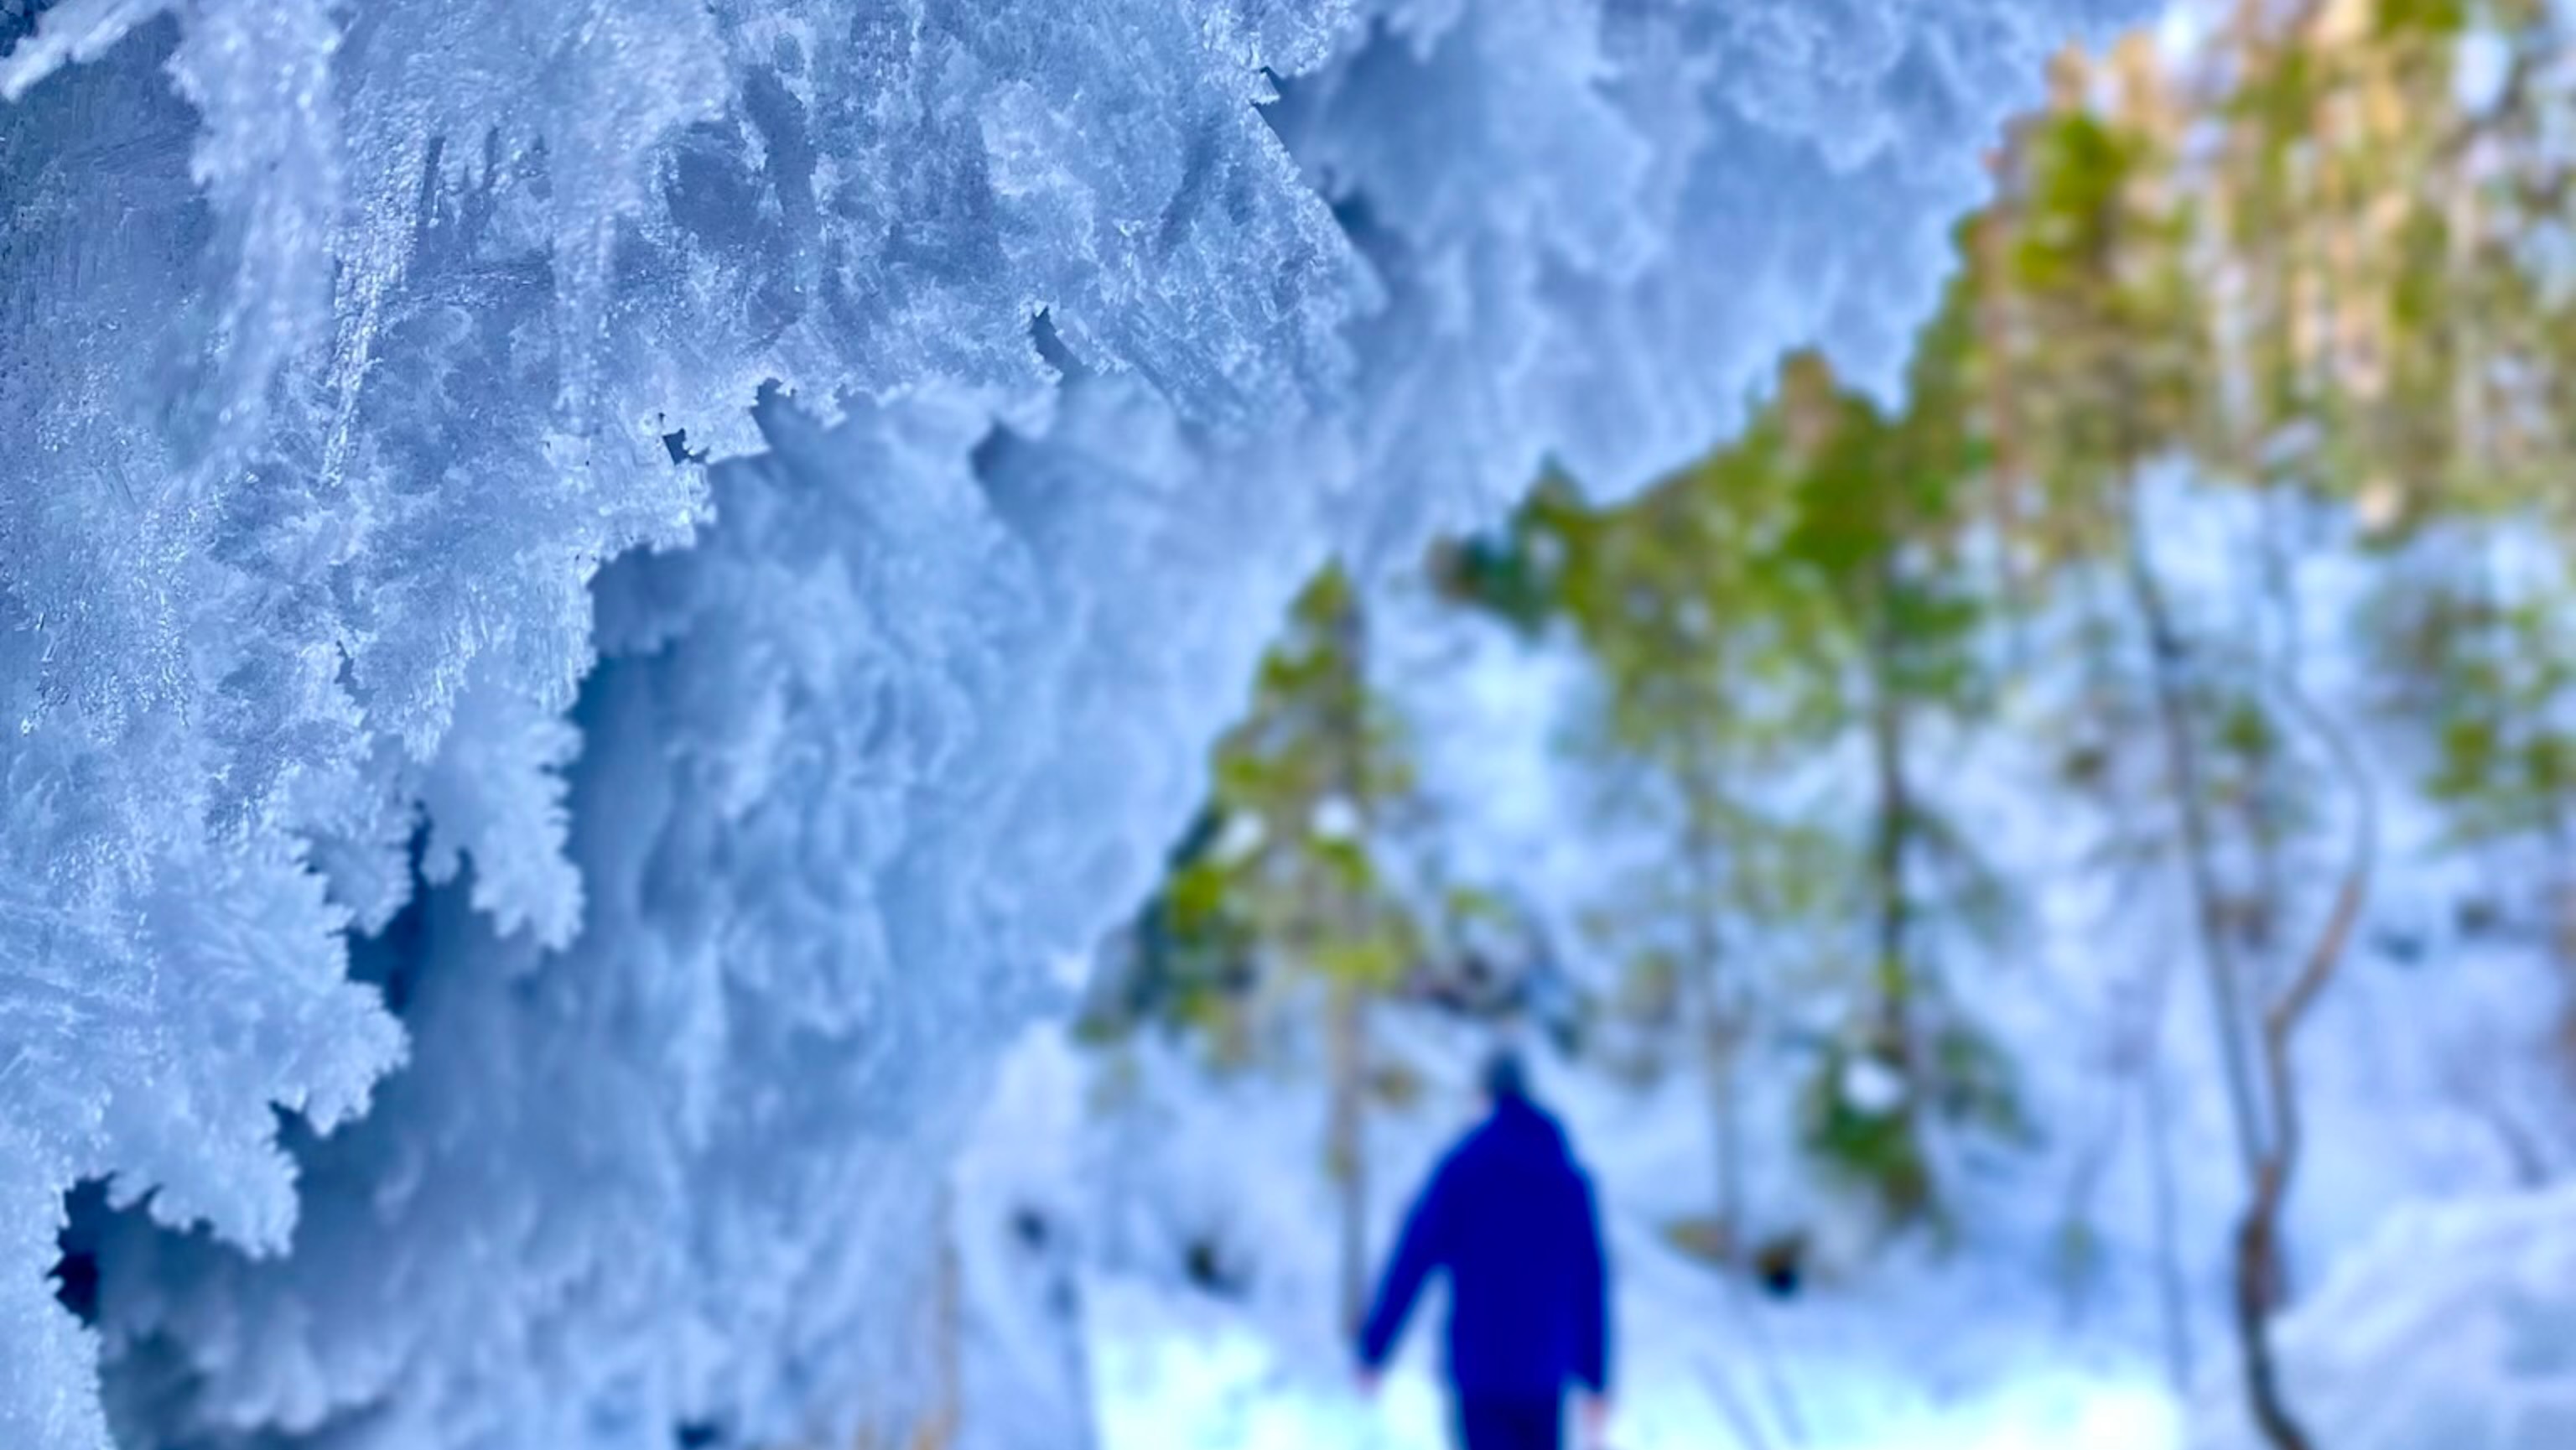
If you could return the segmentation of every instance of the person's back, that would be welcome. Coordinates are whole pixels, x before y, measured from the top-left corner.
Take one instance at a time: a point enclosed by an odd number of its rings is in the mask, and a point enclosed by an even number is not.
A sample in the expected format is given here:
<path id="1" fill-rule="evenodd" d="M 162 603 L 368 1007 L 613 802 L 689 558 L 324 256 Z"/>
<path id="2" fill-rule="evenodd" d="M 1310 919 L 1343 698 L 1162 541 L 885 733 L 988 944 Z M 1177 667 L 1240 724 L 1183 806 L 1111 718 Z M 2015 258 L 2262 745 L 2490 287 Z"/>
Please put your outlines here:
<path id="1" fill-rule="evenodd" d="M 1450 1282 L 1449 1368 L 1467 1450 L 1556 1450 L 1564 1396 L 1570 1384 L 1584 1386 L 1598 1399 L 1607 1391 L 1607 1277 L 1592 1193 L 1558 1126 L 1522 1092 L 1516 1065 L 1504 1057 L 1489 1075 L 1490 1115 L 1451 1151 L 1412 1210 L 1362 1335 L 1360 1357 L 1371 1373 L 1386 1361 L 1428 1276 L 1445 1270 Z"/>

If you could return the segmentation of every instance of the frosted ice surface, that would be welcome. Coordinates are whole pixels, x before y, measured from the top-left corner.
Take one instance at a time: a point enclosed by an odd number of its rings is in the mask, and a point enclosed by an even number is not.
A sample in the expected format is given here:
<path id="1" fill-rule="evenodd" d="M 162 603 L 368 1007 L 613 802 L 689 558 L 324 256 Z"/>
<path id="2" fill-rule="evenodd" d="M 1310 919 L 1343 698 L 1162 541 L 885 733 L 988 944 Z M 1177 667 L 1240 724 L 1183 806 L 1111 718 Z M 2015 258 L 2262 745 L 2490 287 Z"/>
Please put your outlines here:
<path id="1" fill-rule="evenodd" d="M 935 1162 L 998 1043 L 1046 994 L 1046 969 L 1123 908 L 1197 791 L 1195 755 L 1240 697 L 1267 621 L 1327 549 L 1381 561 L 1501 504 L 1553 457 L 1605 492 L 1634 487 L 1724 431 L 1783 347 L 1821 341 L 1859 378 L 1890 384 L 2000 114 L 2035 97 L 2047 48 L 2130 16 L 2130 0 L 626 0 L 0 0 L 0 1255 L 0 1445 L 95 1450 L 110 1406 L 134 1444 L 556 1447 L 742 1443 L 904 1413 L 901 1333 Z M 85 1332 L 45 1283 L 68 1187 L 109 1181 L 97 1324 Z"/>

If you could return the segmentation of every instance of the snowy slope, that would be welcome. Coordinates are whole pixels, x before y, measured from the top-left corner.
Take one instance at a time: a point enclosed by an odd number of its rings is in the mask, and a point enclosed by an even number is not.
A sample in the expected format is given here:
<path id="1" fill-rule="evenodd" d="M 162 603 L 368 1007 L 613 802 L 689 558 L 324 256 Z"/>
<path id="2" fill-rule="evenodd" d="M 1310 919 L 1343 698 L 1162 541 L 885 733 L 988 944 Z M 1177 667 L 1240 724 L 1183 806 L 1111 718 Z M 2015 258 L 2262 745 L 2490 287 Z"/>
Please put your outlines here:
<path id="1" fill-rule="evenodd" d="M 2576 1441 L 2576 1256 L 2576 1191 L 2558 1190 L 2399 1213 L 2290 1318 L 2282 1333 L 2283 1371 L 2298 1391 L 2298 1412 L 2317 1443 L 2343 1450 L 2547 1450 Z M 2260 1443 L 2222 1380 L 2199 1407 L 2195 1444 L 2209 1450 L 2259 1450 Z"/>

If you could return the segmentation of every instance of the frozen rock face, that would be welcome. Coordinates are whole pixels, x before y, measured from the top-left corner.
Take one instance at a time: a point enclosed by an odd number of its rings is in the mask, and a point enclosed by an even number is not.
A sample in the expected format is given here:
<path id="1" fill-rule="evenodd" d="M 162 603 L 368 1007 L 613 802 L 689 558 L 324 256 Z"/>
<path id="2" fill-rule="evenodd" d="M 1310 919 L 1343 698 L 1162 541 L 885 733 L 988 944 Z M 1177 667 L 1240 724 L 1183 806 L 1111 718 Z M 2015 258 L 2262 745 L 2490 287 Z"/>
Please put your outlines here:
<path id="1" fill-rule="evenodd" d="M 1328 549 L 1381 563 L 1504 503 L 1550 458 L 1606 491 L 1633 487 L 1725 432 L 1782 348 L 1815 341 L 1861 379 L 1892 381 L 2000 116 L 2035 97 L 2048 48 L 2128 17 L 2133 0 L 379 0 L 0 0 L 0 894 L 0 1444 L 43 1450 L 128 1446 L 668 1447 L 831 1435 L 908 1410 L 904 1335 L 938 1163 L 998 1044 L 1145 881 L 1278 608 Z M 107 1184 L 77 1235 L 96 1285 L 52 1292 L 68 1189 Z"/>
<path id="2" fill-rule="evenodd" d="M 2556 1191 L 2408 1210 L 2286 1321 L 2279 1333 L 2282 1385 L 2314 1442 L 2344 1450 L 2540 1450 L 2576 1443 L 2576 1256 L 2576 1191 Z M 2236 1384 L 2215 1383 L 2204 1396 L 2195 1444 L 2210 1450 L 2260 1450 L 2263 1440 L 2250 1424 Z"/>

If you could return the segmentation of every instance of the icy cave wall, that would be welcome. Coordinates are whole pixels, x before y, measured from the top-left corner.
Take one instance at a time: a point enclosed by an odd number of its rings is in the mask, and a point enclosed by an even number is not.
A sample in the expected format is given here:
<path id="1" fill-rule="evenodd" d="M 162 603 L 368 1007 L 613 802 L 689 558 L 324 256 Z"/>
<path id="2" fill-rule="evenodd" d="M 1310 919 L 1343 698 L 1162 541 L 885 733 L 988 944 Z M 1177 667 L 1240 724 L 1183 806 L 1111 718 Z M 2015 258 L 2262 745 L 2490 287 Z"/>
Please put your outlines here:
<path id="1" fill-rule="evenodd" d="M 622 1447 L 779 1442 L 903 1409 L 895 1307 L 911 1298 L 934 1164 L 995 1042 L 1144 881 L 1279 604 L 1328 548 L 1381 562 L 1506 501 L 1551 457 L 1604 491 L 1632 487 L 1725 432 L 1782 348 L 1816 340 L 1864 380 L 1893 380 L 2002 113 L 2036 98 L 2049 48 L 2130 17 L 2133 0 L 0 0 L 0 829 L 0 1443 L 17 1450 L 185 1446 Z M 102 1183 L 120 1212 L 87 1215 L 87 1328 L 48 1283 L 72 1188 Z"/>

